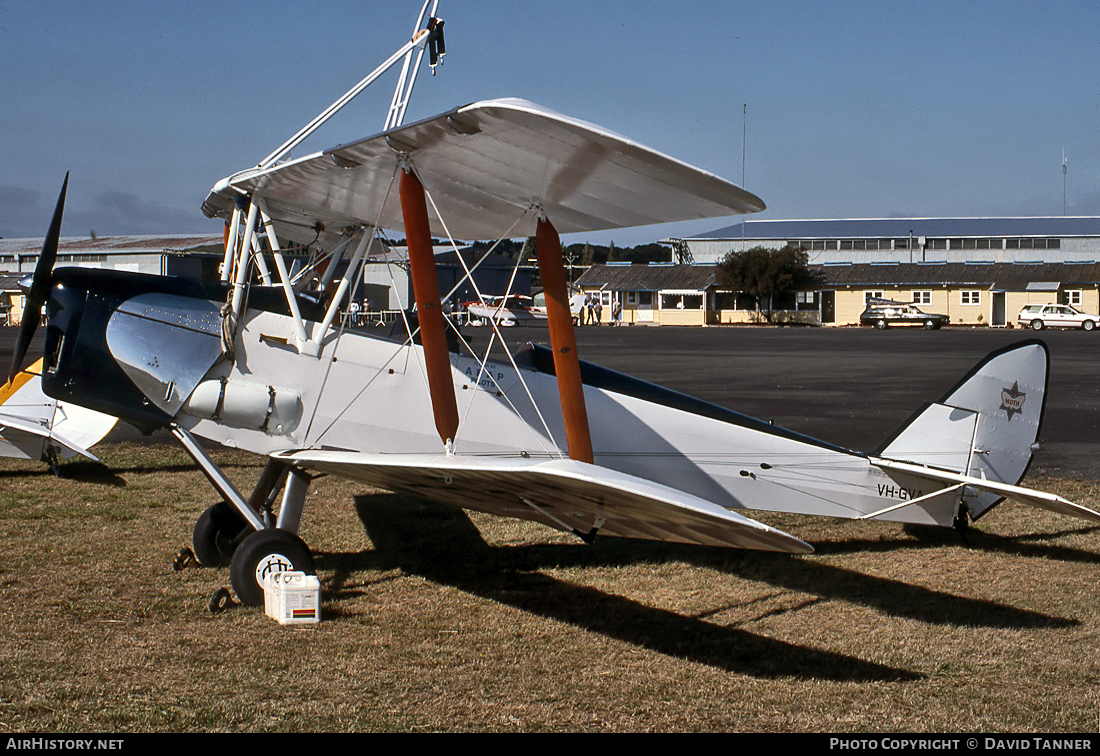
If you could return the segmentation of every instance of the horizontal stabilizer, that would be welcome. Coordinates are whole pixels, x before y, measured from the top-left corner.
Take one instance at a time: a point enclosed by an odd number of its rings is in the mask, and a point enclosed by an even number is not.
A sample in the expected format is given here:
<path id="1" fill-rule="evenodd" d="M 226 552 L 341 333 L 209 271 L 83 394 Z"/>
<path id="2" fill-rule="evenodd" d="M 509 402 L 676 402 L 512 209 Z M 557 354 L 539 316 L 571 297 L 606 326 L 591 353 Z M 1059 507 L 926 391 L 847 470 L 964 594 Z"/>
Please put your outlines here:
<path id="1" fill-rule="evenodd" d="M 884 470 L 903 473 L 935 482 L 953 485 L 961 485 L 1001 498 L 1005 498 L 1035 507 L 1100 523 L 1100 513 L 1069 501 L 1057 495 L 978 477 L 929 468 L 924 466 L 879 458 L 870 457 L 871 464 Z"/>
<path id="2" fill-rule="evenodd" d="M 654 540 L 804 554 L 814 551 L 811 546 L 795 537 L 687 493 L 606 468 L 565 459 L 543 460 L 403 454 L 372 454 L 338 451 L 302 451 L 280 454 L 280 458 L 311 468 L 355 479 L 389 490 L 407 493 L 474 510 L 539 522 L 561 530 Z"/>

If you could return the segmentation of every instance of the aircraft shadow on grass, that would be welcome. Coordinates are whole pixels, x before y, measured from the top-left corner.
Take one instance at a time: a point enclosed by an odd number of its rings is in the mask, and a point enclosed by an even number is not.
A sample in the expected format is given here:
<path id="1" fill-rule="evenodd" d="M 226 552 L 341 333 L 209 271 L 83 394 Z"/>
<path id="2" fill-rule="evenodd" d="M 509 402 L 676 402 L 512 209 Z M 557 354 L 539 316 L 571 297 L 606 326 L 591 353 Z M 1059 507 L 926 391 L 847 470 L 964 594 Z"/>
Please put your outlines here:
<path id="1" fill-rule="evenodd" d="M 589 587 L 574 585 L 540 572 L 544 569 L 574 566 L 623 566 L 639 562 L 678 561 L 816 596 L 785 611 L 794 611 L 830 598 L 867 606 L 891 615 L 936 624 L 952 624 L 964 616 L 966 624 L 997 628 L 1059 627 L 1076 625 L 1076 621 L 987 601 L 953 595 L 787 555 L 620 539 L 600 539 L 595 545 L 551 544 L 495 547 L 488 545 L 465 513 L 457 508 L 399 495 L 379 494 L 356 497 L 356 510 L 375 549 L 357 554 L 318 553 L 317 567 L 336 572 L 328 594 L 333 600 L 362 591 L 346 587 L 356 573 L 396 568 L 478 596 L 669 655 L 742 674 L 766 678 L 792 676 L 859 681 L 878 680 L 909 681 L 923 679 L 923 675 L 837 653 L 800 646 L 653 607 Z"/>
<path id="2" fill-rule="evenodd" d="M 119 488 L 126 487 L 127 482 L 119 473 L 125 471 L 113 469 L 101 463 L 88 460 L 73 460 L 60 465 L 57 477 L 72 481 L 90 483 Z M 54 477 L 56 473 L 48 467 L 43 466 L 30 470 L 24 469 L 0 471 L 0 481 L 7 479 L 22 479 L 40 477 Z"/>
<path id="3" fill-rule="evenodd" d="M 915 540 L 849 539 L 835 542 L 815 543 L 815 552 L 820 555 L 861 554 L 909 549 L 952 547 L 966 548 L 971 547 L 981 551 L 1002 553 L 1027 558 L 1052 559 L 1065 562 L 1090 563 L 1100 563 L 1100 555 L 1093 551 L 1068 547 L 1051 542 L 1056 539 L 1074 535 L 1086 535 L 1100 533 L 1100 526 L 1086 525 L 1056 531 L 1010 536 L 1004 536 L 983 531 L 975 527 L 968 528 L 965 542 L 955 531 L 933 526 L 906 524 L 902 530 Z"/>

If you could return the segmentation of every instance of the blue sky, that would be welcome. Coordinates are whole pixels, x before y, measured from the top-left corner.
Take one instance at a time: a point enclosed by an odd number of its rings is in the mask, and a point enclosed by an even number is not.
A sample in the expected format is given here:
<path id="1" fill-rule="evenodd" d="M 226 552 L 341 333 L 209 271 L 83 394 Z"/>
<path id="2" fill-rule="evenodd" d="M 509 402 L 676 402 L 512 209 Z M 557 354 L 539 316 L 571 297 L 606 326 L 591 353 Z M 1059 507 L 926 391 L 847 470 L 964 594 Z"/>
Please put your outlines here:
<path id="1" fill-rule="evenodd" d="M 743 127 L 746 135 L 744 185 L 769 204 L 761 218 L 1062 215 L 1063 208 L 1062 150 L 1070 161 L 1065 191 L 1068 215 L 1100 215 L 1100 3 L 1088 2 L 674 2 L 441 0 L 440 14 L 446 21 L 448 57 L 436 78 L 422 71 L 406 121 L 481 99 L 514 95 L 593 122 L 741 184 Z M 420 0 L 278 2 L 0 0 L 0 237 L 43 235 L 65 171 L 72 171 L 63 235 L 220 232 L 219 225 L 202 217 L 200 204 L 216 180 L 259 161 L 392 53 L 410 35 Z M 295 154 L 299 155 L 380 131 L 396 74 L 391 72 Z M 592 240 L 628 245 L 723 227 L 728 219 L 592 235 Z"/>

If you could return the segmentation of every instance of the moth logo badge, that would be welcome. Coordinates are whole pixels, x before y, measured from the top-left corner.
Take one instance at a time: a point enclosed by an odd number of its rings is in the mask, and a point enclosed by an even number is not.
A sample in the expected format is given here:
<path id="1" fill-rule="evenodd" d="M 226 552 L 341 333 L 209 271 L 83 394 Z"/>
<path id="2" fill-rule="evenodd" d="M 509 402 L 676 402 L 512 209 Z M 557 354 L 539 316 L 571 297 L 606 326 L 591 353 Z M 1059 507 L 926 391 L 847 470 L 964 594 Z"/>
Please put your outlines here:
<path id="1" fill-rule="evenodd" d="M 1014 382 L 1013 387 L 1002 389 L 1001 396 L 1001 408 L 1006 410 L 1009 421 L 1015 413 L 1022 413 L 1022 407 L 1026 398 L 1026 393 L 1019 391 L 1018 382 Z"/>

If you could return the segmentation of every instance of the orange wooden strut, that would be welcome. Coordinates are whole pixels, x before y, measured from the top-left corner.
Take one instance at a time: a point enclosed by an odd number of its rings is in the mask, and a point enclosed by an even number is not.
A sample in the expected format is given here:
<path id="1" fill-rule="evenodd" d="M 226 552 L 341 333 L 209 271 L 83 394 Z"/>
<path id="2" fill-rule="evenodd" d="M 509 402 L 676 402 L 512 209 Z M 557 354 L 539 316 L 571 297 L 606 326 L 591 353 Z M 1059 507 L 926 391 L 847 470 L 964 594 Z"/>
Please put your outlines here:
<path id="1" fill-rule="evenodd" d="M 549 220 L 540 219 L 536 231 L 537 254 L 546 302 L 550 338 L 570 459 L 593 463 L 594 457 L 579 364 L 559 235 Z"/>
<path id="2" fill-rule="evenodd" d="M 403 170 L 400 177 L 399 190 L 409 256 L 410 273 L 418 314 L 420 334 L 436 428 L 445 445 L 454 441 L 459 423 L 459 418 L 446 335 L 446 325 L 442 311 L 438 282 L 432 247 L 427 208 L 423 185 L 411 171 Z"/>

